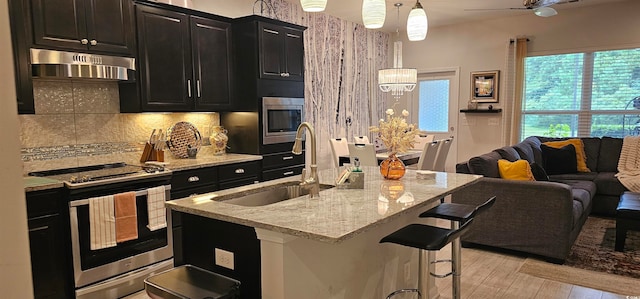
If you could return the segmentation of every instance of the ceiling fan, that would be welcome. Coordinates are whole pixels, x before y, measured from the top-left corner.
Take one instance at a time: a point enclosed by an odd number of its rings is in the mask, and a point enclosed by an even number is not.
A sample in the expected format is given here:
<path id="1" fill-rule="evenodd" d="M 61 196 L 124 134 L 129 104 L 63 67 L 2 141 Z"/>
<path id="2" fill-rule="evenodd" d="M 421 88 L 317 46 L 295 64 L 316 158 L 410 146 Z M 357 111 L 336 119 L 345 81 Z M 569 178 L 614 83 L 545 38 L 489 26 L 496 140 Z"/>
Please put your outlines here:
<path id="1" fill-rule="evenodd" d="M 548 17 L 556 15 L 557 11 L 550 6 L 557 4 L 562 4 L 579 2 L 581 0 L 523 0 L 523 7 L 511 8 L 482 9 L 464 9 L 467 11 L 492 10 L 533 10 L 534 14 L 541 17 Z"/>

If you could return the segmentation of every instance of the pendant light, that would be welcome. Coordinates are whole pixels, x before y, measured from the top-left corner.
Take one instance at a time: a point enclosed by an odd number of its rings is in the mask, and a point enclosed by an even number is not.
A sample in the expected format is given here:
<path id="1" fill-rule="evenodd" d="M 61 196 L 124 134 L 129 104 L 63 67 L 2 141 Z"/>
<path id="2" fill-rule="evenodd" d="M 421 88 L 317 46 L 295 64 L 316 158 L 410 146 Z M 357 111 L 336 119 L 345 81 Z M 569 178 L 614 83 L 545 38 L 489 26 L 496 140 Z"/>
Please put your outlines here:
<path id="1" fill-rule="evenodd" d="M 380 28 L 384 25 L 386 14 L 386 0 L 363 0 L 362 7 L 362 17 L 365 28 L 372 29 L 376 29 Z"/>
<path id="2" fill-rule="evenodd" d="M 407 23 L 407 29 L 408 39 L 411 41 L 420 41 L 425 39 L 427 34 L 428 28 L 428 22 L 426 14 L 422 6 L 418 0 L 409 15 Z"/>
<path id="3" fill-rule="evenodd" d="M 303 11 L 308 12 L 320 12 L 324 11 L 327 3 L 327 0 L 300 0 L 300 1 Z"/>
<path id="4" fill-rule="evenodd" d="M 391 92 L 395 98 L 399 98 L 406 91 L 413 91 L 417 82 L 417 69 L 406 69 L 402 67 L 402 43 L 399 39 L 399 13 L 402 3 L 397 3 L 394 5 L 398 10 L 398 24 L 396 32 L 397 40 L 394 44 L 394 64 L 393 68 L 379 70 L 378 75 L 378 80 L 379 88 L 384 92 Z"/>

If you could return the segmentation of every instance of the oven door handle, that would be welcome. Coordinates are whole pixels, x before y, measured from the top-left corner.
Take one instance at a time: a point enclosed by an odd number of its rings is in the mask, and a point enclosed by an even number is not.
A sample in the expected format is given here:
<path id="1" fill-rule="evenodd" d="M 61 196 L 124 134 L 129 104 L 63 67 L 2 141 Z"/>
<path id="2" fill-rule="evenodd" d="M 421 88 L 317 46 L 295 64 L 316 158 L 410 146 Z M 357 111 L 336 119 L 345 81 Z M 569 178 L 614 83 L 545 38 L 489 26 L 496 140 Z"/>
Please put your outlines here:
<path id="1" fill-rule="evenodd" d="M 86 205 L 90 204 L 89 203 L 89 199 L 84 199 L 80 200 L 74 200 L 70 202 L 69 203 L 69 207 L 76 207 Z M 147 189 L 143 190 L 136 191 L 136 197 L 147 195 Z M 165 191 L 171 190 L 171 185 L 165 185 Z"/>

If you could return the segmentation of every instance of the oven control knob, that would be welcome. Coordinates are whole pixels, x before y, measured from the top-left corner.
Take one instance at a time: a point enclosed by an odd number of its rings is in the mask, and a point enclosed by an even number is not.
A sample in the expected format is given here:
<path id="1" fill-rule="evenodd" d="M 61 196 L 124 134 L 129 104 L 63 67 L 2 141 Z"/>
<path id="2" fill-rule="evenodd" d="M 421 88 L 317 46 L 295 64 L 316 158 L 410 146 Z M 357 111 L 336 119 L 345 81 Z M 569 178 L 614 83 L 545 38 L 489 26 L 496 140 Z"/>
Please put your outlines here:
<path id="1" fill-rule="evenodd" d="M 91 181 L 91 177 L 87 175 L 84 175 L 81 180 L 81 182 L 86 182 Z"/>
<path id="2" fill-rule="evenodd" d="M 71 176 L 69 180 L 71 184 L 72 183 L 77 183 L 78 181 L 78 177 L 76 176 Z"/>

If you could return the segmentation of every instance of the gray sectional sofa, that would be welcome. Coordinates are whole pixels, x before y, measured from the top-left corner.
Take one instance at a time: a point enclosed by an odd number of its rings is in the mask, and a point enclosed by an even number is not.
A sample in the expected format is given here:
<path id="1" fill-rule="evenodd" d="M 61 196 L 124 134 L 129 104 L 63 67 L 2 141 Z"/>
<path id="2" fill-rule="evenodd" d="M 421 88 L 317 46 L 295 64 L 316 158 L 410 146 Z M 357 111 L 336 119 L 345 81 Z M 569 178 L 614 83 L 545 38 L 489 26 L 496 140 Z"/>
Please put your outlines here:
<path id="1" fill-rule="evenodd" d="M 615 215 L 617 204 L 621 195 L 626 189 L 615 177 L 623 139 L 610 137 L 594 138 L 581 138 L 584 145 L 587 165 L 591 172 L 549 175 L 549 181 L 517 181 L 501 179 L 496 160 L 503 159 L 512 161 L 523 159 L 543 166 L 541 143 L 549 141 L 562 140 L 566 138 L 529 137 L 518 144 L 501 148 L 456 165 L 456 172 L 461 173 L 479 174 L 484 176 L 479 182 L 454 194 L 452 198 L 452 202 L 479 205 L 494 194 L 498 197 L 492 209 L 474 219 L 474 224 L 462 238 L 465 245 L 476 244 L 518 251 L 541 256 L 552 262 L 563 263 L 588 216 L 590 213 L 611 216 Z"/>

